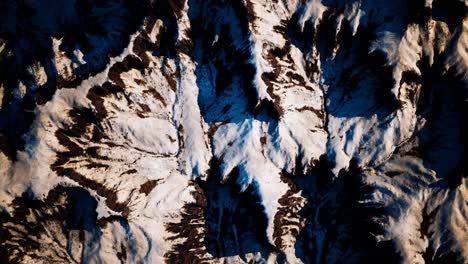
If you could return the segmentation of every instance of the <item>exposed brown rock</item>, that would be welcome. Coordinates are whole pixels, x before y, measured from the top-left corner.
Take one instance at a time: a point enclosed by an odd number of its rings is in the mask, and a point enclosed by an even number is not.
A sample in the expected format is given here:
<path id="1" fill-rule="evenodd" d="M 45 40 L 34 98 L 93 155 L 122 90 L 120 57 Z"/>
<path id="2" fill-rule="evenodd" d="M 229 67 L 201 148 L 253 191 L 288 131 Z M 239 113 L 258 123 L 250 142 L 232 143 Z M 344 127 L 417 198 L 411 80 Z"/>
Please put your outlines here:
<path id="1" fill-rule="evenodd" d="M 157 180 L 150 180 L 146 182 L 140 186 L 139 192 L 144 194 L 147 195 L 155 188 L 159 181 L 162 181 L 159 179 Z"/>

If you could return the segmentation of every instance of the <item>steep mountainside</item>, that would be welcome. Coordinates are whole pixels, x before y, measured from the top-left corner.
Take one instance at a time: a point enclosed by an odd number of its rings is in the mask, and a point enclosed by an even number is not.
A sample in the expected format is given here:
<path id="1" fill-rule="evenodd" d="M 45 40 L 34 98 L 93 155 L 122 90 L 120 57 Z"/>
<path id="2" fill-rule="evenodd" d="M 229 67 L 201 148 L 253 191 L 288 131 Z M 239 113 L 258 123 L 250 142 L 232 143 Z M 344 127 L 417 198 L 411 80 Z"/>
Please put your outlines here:
<path id="1" fill-rule="evenodd" d="M 468 263 L 468 185 L 467 177 L 468 113 L 468 0 L 139 0 L 20 0 L 0 0 L 0 263 Z"/>

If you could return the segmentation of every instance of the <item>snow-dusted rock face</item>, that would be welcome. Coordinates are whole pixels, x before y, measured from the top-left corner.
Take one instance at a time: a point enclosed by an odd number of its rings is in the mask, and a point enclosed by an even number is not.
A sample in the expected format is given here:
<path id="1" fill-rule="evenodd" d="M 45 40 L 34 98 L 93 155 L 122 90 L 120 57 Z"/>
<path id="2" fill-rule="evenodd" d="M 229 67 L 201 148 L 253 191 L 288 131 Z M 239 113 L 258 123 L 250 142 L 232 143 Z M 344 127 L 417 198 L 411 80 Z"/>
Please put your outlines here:
<path id="1" fill-rule="evenodd" d="M 348 0 L 170 0 L 114 1 L 80 0 L 54 1 L 48 0 L 0 1 L 0 263 L 468 263 L 468 185 L 467 176 L 468 104 L 468 2 L 459 0 L 418 1 Z"/>

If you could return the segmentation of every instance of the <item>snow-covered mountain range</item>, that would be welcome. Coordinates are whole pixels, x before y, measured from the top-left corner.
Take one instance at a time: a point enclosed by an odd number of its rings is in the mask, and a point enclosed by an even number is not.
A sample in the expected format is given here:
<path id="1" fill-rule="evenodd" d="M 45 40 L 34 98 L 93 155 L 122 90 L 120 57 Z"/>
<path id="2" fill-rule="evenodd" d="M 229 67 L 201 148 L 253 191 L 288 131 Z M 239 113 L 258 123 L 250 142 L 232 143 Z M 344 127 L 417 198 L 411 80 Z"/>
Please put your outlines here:
<path id="1" fill-rule="evenodd" d="M 126 0 L 0 0 L 0 263 L 468 263 L 468 184 L 467 177 L 468 111 L 468 0 L 443 0 Z"/>

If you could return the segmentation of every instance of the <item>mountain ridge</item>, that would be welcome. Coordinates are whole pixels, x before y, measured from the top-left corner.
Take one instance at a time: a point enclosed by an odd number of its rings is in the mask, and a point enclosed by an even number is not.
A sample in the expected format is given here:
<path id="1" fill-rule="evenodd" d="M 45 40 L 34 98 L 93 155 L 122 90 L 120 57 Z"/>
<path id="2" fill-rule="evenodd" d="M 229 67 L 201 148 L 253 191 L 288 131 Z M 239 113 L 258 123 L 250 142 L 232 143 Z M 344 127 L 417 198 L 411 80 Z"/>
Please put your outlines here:
<path id="1" fill-rule="evenodd" d="M 374 263 L 465 263 L 468 257 L 467 240 L 466 126 L 468 74 L 468 1 L 365 1 L 291 0 L 239 1 L 163 0 L 134 2 L 81 0 L 73 2 L 7 1 L 2 3 L 0 19 L 0 95 L 0 203 L 2 210 L 0 233 L 0 258 L 8 263 L 49 262 L 72 263 L 225 263 Z"/>

